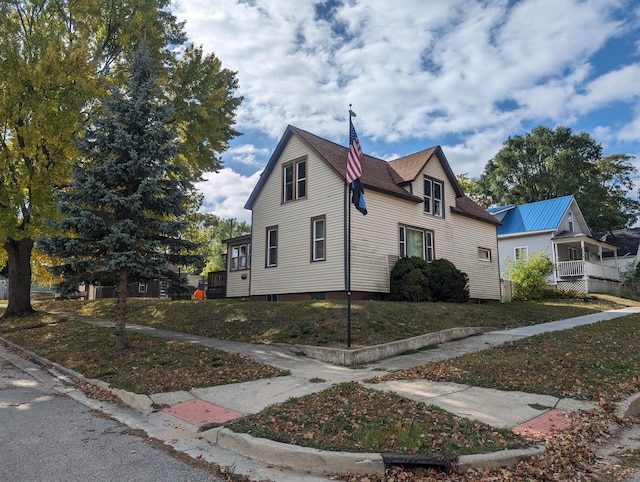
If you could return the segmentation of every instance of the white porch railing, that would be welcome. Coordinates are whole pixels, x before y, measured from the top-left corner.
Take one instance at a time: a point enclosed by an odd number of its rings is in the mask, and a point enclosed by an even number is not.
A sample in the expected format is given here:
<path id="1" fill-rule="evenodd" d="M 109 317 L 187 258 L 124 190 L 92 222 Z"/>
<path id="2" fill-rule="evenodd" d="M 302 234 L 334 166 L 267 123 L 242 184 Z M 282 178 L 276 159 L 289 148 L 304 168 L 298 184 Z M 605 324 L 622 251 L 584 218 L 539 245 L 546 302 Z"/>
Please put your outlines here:
<path id="1" fill-rule="evenodd" d="M 558 278 L 573 277 L 581 277 L 605 279 L 619 281 L 619 272 L 617 267 L 613 266 L 607 266 L 602 264 L 579 260 L 574 260 L 572 261 L 563 261 L 557 262 L 556 273 Z"/>

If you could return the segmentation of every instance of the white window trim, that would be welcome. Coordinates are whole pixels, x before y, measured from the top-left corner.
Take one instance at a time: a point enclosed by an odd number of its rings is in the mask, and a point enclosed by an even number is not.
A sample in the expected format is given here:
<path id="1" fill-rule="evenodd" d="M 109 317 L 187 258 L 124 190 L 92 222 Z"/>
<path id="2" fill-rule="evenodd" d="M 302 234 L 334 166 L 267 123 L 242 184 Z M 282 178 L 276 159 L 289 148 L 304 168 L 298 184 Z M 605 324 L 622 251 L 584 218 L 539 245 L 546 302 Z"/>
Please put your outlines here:
<path id="1" fill-rule="evenodd" d="M 514 247 L 513 258 L 514 260 L 523 259 L 527 259 L 528 257 L 528 246 L 521 246 L 517 247 Z M 519 251 L 524 253 L 524 257 L 518 258 L 518 253 Z"/>
<path id="2" fill-rule="evenodd" d="M 266 267 L 276 267 L 277 265 L 278 231 L 277 225 L 276 227 L 268 227 L 266 230 L 266 264 L 265 262 Z M 275 244 L 271 245 L 271 233 L 275 233 Z M 273 251 L 275 254 L 275 262 L 272 262 L 272 258 L 271 254 Z"/>
<path id="3" fill-rule="evenodd" d="M 240 244 L 231 246 L 231 260 L 230 271 L 235 271 L 246 270 L 250 268 L 251 252 L 251 243 L 244 243 Z M 242 255 L 242 248 L 244 248 L 244 255 Z M 241 264 L 244 258 L 244 266 Z"/>
<path id="4" fill-rule="evenodd" d="M 444 182 L 424 175 L 423 187 L 424 191 L 424 213 L 437 217 L 444 217 Z M 440 192 L 440 197 L 436 198 L 435 195 L 435 185 L 439 186 Z M 429 189 L 426 188 L 427 184 L 429 185 Z M 430 194 L 426 194 L 428 190 Z"/>
<path id="5" fill-rule="evenodd" d="M 492 260 L 491 249 L 488 248 L 478 247 L 478 259 L 483 262 L 491 262 Z"/>
<path id="6" fill-rule="evenodd" d="M 312 262 L 324 261 L 326 258 L 326 216 L 320 216 L 318 217 L 312 218 L 311 222 L 312 224 Z M 323 234 L 320 238 L 317 233 L 317 224 L 322 221 L 323 227 Z M 317 253 L 317 245 L 318 241 L 322 243 L 322 250 L 323 254 L 320 258 Z"/>
<path id="7" fill-rule="evenodd" d="M 408 256 L 408 230 L 419 232 L 421 232 L 423 237 L 422 250 L 422 258 L 428 262 L 432 261 L 435 257 L 433 232 L 429 230 L 403 225 L 399 225 L 398 236 L 399 256 L 400 258 Z"/>

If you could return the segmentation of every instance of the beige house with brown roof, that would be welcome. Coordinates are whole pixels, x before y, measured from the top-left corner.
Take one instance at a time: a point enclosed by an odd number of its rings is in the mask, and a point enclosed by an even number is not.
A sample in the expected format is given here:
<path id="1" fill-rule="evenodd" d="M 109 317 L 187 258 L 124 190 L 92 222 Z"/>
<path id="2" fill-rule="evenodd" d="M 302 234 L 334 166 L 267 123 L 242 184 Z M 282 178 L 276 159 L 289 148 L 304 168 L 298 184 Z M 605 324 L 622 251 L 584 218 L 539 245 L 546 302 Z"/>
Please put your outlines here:
<path id="1" fill-rule="evenodd" d="M 345 172 L 348 149 L 293 126 L 288 126 L 273 153 L 245 207 L 252 211 L 252 237 L 228 240 L 227 296 L 272 300 L 345 298 Z M 464 195 L 441 148 L 437 146 L 390 162 L 364 155 L 362 159 L 362 181 L 368 213 L 365 217 L 348 202 L 351 213 L 351 289 L 353 298 L 378 298 L 389 292 L 390 271 L 400 256 L 420 256 L 427 260 L 446 258 L 469 276 L 470 298 L 475 299 L 500 300 L 500 288 L 496 228 L 499 221 Z"/>

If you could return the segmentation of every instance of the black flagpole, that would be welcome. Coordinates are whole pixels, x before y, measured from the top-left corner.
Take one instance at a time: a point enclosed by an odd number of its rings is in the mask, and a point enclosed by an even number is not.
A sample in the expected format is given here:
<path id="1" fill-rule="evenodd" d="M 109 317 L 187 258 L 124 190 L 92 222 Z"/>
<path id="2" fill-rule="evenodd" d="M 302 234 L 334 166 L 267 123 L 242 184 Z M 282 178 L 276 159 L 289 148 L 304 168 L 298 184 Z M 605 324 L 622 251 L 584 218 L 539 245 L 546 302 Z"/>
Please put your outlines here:
<path id="1" fill-rule="evenodd" d="M 347 227 L 347 238 L 346 261 L 346 280 L 347 302 L 347 347 L 351 348 L 351 204 L 350 199 L 352 195 L 352 189 L 350 183 L 346 191 L 347 195 L 345 207 L 345 215 Z M 351 110 L 352 105 L 349 103 L 349 150 L 351 147 L 351 118 L 355 116 L 355 113 Z"/>
<path id="2" fill-rule="evenodd" d="M 347 287 L 347 347 L 350 348 L 351 346 L 351 204 L 349 200 L 352 194 L 352 190 L 349 184 L 347 201 L 348 207 L 348 252 L 347 256 L 348 262 L 348 274 L 347 278 L 348 282 Z"/>

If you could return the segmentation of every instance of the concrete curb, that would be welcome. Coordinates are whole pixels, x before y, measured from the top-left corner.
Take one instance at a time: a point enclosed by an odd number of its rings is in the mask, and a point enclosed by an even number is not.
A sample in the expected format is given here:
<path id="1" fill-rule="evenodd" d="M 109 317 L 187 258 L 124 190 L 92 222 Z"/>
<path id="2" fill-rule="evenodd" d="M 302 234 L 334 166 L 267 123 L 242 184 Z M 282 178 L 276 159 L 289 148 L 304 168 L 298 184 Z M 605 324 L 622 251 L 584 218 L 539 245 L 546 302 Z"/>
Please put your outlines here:
<path id="1" fill-rule="evenodd" d="M 384 475 L 385 467 L 382 454 L 370 453 L 335 452 L 297 446 L 254 437 L 243 433 L 236 433 L 227 428 L 219 427 L 201 433 L 203 438 L 216 445 L 239 454 L 273 465 L 296 471 L 301 471 L 317 475 L 326 475 L 346 473 L 365 475 L 369 474 Z M 472 468 L 487 468 L 512 467 L 525 458 L 543 455 L 545 449 L 544 444 L 522 449 L 514 449 L 482 454 L 461 455 L 453 469 L 462 472 Z"/>
<path id="2" fill-rule="evenodd" d="M 301 353 L 308 357 L 332 364 L 346 366 L 360 365 L 396 356 L 411 350 L 418 350 L 427 346 L 440 344 L 450 341 L 484 333 L 491 331 L 488 327 L 461 327 L 447 329 L 410 338 L 373 346 L 353 349 L 345 349 L 303 345 L 273 344 L 276 346 L 297 354 Z"/>
<path id="3" fill-rule="evenodd" d="M 327 451 L 287 444 L 260 438 L 253 437 L 247 434 L 235 433 L 227 428 L 219 427 L 201 433 L 203 437 L 210 442 L 233 452 L 262 462 L 296 471 L 306 472 L 311 474 L 320 475 L 347 473 L 384 475 L 385 467 L 381 455 L 374 453 L 356 453 Z"/>
<path id="4" fill-rule="evenodd" d="M 483 454 L 461 455 L 455 468 L 461 473 L 471 468 L 487 468 L 512 467 L 525 458 L 539 456 L 543 454 L 545 450 L 545 445 L 537 445 L 530 448 L 505 450 L 491 453 Z"/>
<path id="5" fill-rule="evenodd" d="M 622 401 L 617 403 L 618 407 L 617 412 L 617 416 L 624 419 L 636 416 L 640 414 L 640 393 L 636 393 Z"/>

